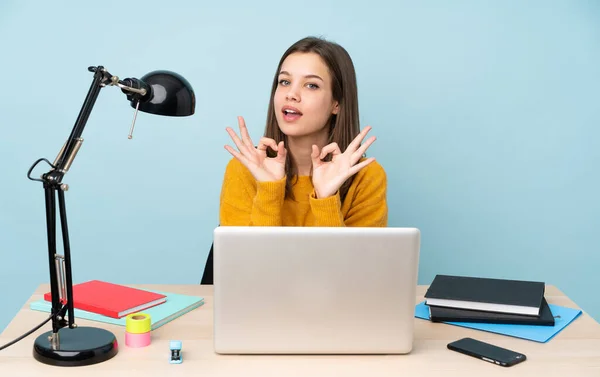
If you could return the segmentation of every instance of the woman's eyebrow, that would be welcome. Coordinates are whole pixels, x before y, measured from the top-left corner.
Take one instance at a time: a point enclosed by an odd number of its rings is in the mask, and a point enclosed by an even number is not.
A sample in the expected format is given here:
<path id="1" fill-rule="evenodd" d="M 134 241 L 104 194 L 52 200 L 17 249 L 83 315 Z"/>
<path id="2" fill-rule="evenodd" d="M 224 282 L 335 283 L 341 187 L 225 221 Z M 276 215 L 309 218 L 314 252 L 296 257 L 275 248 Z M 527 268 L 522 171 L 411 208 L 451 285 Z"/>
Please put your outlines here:
<path id="1" fill-rule="evenodd" d="M 305 75 L 304 78 L 311 78 L 318 79 L 324 82 L 324 80 L 319 76 L 315 74 L 308 74 L 310 75 Z M 285 71 L 280 71 L 280 75 L 286 75 L 291 76 L 291 74 L 289 72 Z"/>

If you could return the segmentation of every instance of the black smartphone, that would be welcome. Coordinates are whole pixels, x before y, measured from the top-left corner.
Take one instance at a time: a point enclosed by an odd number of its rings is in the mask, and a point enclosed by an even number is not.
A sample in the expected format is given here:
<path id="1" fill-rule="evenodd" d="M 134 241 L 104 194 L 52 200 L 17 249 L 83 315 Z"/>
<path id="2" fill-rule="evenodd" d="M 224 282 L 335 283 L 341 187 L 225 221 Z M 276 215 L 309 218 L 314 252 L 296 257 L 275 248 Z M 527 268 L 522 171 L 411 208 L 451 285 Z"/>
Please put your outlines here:
<path id="1" fill-rule="evenodd" d="M 448 344 L 448 349 L 481 359 L 488 362 L 501 366 L 508 367 L 517 364 L 526 360 L 526 356 L 523 354 L 470 338 L 464 338 Z"/>

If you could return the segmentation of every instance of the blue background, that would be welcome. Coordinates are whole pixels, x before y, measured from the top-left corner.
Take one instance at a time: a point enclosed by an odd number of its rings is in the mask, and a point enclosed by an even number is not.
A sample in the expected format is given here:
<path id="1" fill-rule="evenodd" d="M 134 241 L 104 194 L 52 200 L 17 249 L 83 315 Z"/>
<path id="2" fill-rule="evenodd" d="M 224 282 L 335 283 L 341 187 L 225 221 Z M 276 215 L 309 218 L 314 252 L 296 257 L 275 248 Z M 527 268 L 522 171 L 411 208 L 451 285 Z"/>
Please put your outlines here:
<path id="1" fill-rule="evenodd" d="M 117 77 L 139 77 L 154 69 L 172 69 L 192 82 L 197 96 L 197 112 L 193 117 L 176 119 L 139 113 L 133 140 L 126 139 L 134 112 L 118 88 L 103 88 L 85 130 L 83 146 L 64 181 L 70 185 L 67 200 L 75 283 L 95 278 L 120 283 L 199 284 L 218 217 L 219 195 L 224 168 L 230 156 L 222 147 L 229 142 L 225 126 L 236 126 L 236 115 L 243 115 L 256 141 L 263 131 L 271 81 L 280 56 L 290 44 L 307 35 L 323 36 L 343 45 L 352 55 L 358 74 L 362 126 L 372 125 L 379 139 L 369 150 L 387 170 L 389 181 L 390 226 L 417 226 L 423 233 L 418 283 L 429 284 L 436 273 L 459 274 L 544 281 L 560 288 L 595 319 L 600 321 L 600 247 L 600 147 L 600 3 L 595 1 L 502 1 L 352 2 L 305 1 L 301 3 L 228 1 L 214 2 L 178 1 L 36 2 L 2 1 L 0 7 L 1 82 L 0 105 L 2 180 L 0 187 L 0 289 L 3 294 L 0 329 L 5 327 L 38 285 L 48 281 L 44 197 L 41 184 L 26 179 L 27 170 L 38 157 L 53 160 L 70 132 L 93 77 L 86 67 L 101 64 Z M 34 175 L 48 170 L 41 164 Z"/>

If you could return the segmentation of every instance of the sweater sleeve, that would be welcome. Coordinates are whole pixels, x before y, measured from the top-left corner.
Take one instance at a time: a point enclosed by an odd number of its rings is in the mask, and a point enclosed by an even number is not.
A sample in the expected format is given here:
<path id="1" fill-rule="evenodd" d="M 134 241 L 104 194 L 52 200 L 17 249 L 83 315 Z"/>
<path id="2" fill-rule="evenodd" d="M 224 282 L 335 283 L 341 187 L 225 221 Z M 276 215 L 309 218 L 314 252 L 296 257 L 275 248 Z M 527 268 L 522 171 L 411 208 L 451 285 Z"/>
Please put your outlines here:
<path id="1" fill-rule="evenodd" d="M 357 173 L 345 200 L 348 204 L 342 205 L 339 191 L 336 195 L 321 199 L 317 199 L 314 191 L 310 198 L 311 209 L 316 220 L 316 226 L 343 226 L 366 227 L 386 227 L 388 220 L 387 193 L 387 179 L 385 169 L 375 161 Z"/>
<path id="2" fill-rule="evenodd" d="M 339 191 L 336 194 L 326 198 L 318 199 L 314 190 L 313 191 L 309 199 L 312 212 L 315 218 L 315 226 L 328 227 L 341 227 L 346 226 L 345 224 L 344 217 L 341 210 L 341 199 Z"/>
<path id="3" fill-rule="evenodd" d="M 281 212 L 284 200 L 286 179 L 270 182 L 257 182 L 247 168 L 234 158 L 228 163 L 225 173 L 220 198 L 220 225 L 225 226 L 282 226 Z"/>

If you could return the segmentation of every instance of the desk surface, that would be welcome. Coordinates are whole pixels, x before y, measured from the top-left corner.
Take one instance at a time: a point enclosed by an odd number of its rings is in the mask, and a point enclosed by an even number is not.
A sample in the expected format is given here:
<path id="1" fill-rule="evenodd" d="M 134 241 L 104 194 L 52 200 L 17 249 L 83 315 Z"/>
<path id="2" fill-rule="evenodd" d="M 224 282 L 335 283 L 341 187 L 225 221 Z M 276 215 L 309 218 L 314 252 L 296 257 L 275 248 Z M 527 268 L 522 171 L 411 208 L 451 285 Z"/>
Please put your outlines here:
<path id="1" fill-rule="evenodd" d="M 116 335 L 120 345 L 119 353 L 113 359 L 97 365 L 74 368 L 60 368 L 39 363 L 31 356 L 34 338 L 52 327 L 48 324 L 23 340 L 0 352 L 0 369 L 2 376 L 62 376 L 120 376 L 186 376 L 275 376 L 279 377 L 308 376 L 484 376 L 506 375 L 523 376 L 600 376 L 600 325 L 585 313 L 547 343 L 539 343 L 415 318 L 415 339 L 413 351 L 407 355 L 220 355 L 214 353 L 212 345 L 213 296 L 212 286 L 190 285 L 136 285 L 138 287 L 206 297 L 204 305 L 154 331 L 151 346 L 135 349 L 124 346 L 124 327 L 83 320 L 77 320 L 78 325 L 106 328 Z M 527 354 L 527 362 L 507 368 L 494 365 L 448 350 L 447 343 L 468 336 Z M 40 299 L 49 289 L 49 285 L 41 285 L 0 336 L 0 346 L 14 339 L 43 321 L 47 314 L 29 309 L 29 302 Z M 576 304 L 555 287 L 547 286 L 546 299 L 551 304 L 577 308 Z M 173 339 L 182 340 L 184 362 L 180 364 L 169 364 L 169 341 Z M 427 286 L 419 286 L 415 304 L 422 301 Z"/>

